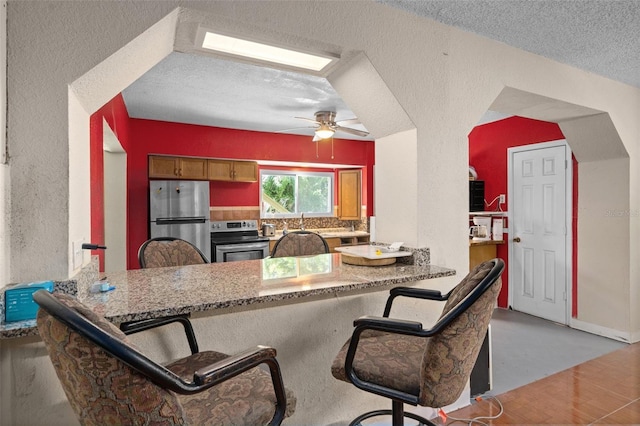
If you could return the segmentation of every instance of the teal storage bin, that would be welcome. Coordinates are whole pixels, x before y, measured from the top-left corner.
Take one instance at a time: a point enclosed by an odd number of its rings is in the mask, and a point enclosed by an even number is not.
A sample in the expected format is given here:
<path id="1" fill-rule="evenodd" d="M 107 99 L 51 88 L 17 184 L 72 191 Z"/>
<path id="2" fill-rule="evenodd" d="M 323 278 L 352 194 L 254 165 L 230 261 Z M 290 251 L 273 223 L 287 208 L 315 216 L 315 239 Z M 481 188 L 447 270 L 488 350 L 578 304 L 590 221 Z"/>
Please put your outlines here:
<path id="1" fill-rule="evenodd" d="M 53 292 L 54 285 L 53 281 L 43 281 L 31 283 L 19 284 L 7 288 L 4 293 L 5 311 L 5 322 L 11 322 L 35 319 L 39 306 L 33 299 L 33 293 L 41 289 L 45 289 L 50 292 Z"/>

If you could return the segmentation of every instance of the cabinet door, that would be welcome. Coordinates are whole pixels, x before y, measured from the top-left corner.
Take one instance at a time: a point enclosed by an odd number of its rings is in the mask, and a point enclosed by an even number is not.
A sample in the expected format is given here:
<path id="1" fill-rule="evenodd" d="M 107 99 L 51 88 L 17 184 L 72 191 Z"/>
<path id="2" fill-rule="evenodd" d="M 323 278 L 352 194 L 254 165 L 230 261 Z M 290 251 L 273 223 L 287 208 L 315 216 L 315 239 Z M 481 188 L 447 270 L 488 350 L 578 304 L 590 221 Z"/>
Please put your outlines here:
<path id="1" fill-rule="evenodd" d="M 180 163 L 178 175 L 179 179 L 184 179 L 205 180 L 208 178 L 207 174 L 208 174 L 207 160 L 202 158 L 180 158 Z"/>
<path id="2" fill-rule="evenodd" d="M 178 167 L 179 169 L 178 159 L 174 157 L 162 156 L 149 156 L 149 171 L 148 173 L 150 178 L 174 178 L 178 177 Z"/>
<path id="3" fill-rule="evenodd" d="M 258 179 L 258 168 L 256 162 L 248 161 L 235 161 L 233 167 L 233 177 L 235 181 L 246 182 L 256 182 Z"/>
<path id="4" fill-rule="evenodd" d="M 341 220 L 361 220 L 361 170 L 342 170 L 338 172 L 339 178 L 339 198 L 338 215 Z"/>
<path id="5" fill-rule="evenodd" d="M 228 160 L 208 160 L 208 180 L 228 181 L 232 181 L 233 171 L 233 162 Z"/>
<path id="6" fill-rule="evenodd" d="M 335 250 L 335 248 L 341 246 L 341 239 L 339 238 L 335 238 L 331 237 L 325 239 L 329 247 L 331 253 L 337 252 Z"/>

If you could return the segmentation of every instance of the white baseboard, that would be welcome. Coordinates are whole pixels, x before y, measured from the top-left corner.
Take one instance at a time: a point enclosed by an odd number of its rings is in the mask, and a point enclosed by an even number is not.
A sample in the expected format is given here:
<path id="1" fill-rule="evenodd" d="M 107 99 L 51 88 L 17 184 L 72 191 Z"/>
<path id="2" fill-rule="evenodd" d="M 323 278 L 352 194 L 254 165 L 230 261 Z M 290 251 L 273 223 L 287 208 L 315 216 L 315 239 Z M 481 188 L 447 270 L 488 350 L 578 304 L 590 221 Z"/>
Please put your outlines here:
<path id="1" fill-rule="evenodd" d="M 596 325 L 573 318 L 569 322 L 569 327 L 579 330 L 609 338 L 618 341 L 628 343 L 634 343 L 640 341 L 640 332 L 632 333 L 608 328 Z"/>

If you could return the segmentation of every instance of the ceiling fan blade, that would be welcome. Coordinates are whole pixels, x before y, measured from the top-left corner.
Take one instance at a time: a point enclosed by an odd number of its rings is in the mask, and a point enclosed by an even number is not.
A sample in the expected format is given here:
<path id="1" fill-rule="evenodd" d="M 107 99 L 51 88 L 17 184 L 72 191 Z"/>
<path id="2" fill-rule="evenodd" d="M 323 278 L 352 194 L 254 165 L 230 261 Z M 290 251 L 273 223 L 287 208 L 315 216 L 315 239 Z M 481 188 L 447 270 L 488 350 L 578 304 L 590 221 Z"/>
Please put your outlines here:
<path id="1" fill-rule="evenodd" d="M 336 130 L 339 131 L 352 134 L 358 136 L 365 137 L 369 135 L 369 132 L 364 131 L 356 129 L 338 126 L 336 126 Z"/>
<path id="2" fill-rule="evenodd" d="M 315 127 L 309 126 L 305 127 L 301 127 L 285 129 L 275 131 L 274 133 L 284 133 L 296 131 L 301 130 L 311 129 L 315 129 Z"/>
<path id="3" fill-rule="evenodd" d="M 358 118 L 353 118 L 351 119 L 341 120 L 336 122 L 337 125 L 340 126 L 356 124 L 361 124 L 361 123 Z"/>
<path id="4" fill-rule="evenodd" d="M 312 119 L 304 117 L 295 117 L 293 118 L 309 121 L 315 123 L 319 123 L 314 119 Z"/>

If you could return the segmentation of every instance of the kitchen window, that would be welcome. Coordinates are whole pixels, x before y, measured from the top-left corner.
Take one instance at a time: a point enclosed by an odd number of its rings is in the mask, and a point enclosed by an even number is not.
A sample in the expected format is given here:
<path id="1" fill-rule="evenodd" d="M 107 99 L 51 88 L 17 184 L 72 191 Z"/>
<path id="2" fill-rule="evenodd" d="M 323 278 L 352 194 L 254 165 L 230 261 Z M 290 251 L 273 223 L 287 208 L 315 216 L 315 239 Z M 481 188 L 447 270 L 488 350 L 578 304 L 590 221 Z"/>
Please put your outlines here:
<path id="1" fill-rule="evenodd" d="M 273 170 L 261 170 L 261 218 L 279 218 L 298 217 L 302 213 L 317 217 L 322 216 L 333 216 L 333 207 L 334 173 L 328 172 L 308 172 Z"/>

